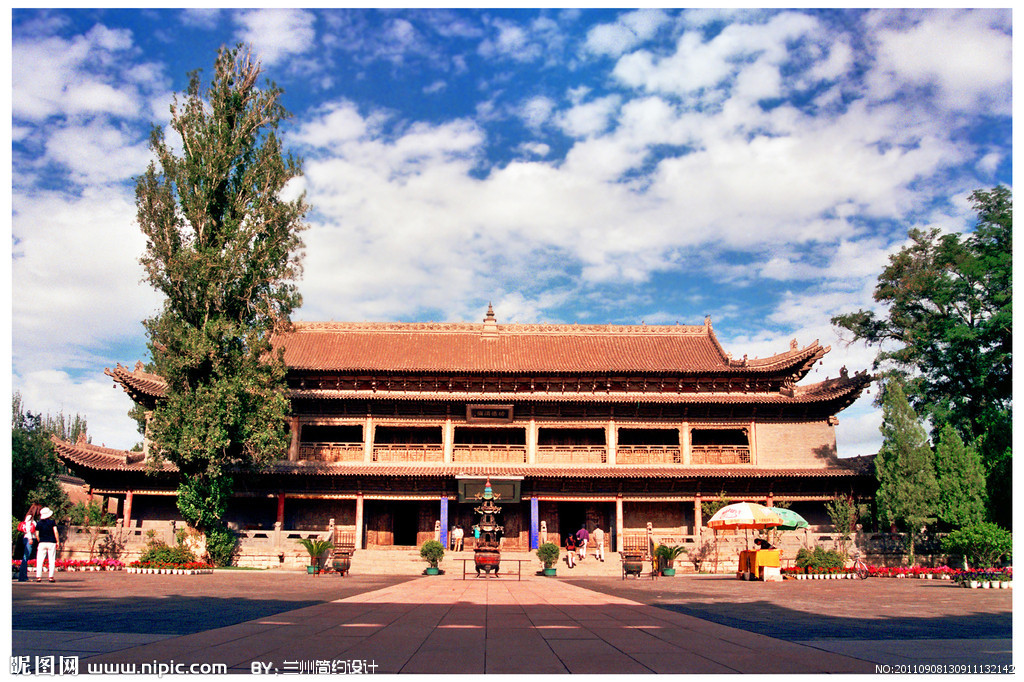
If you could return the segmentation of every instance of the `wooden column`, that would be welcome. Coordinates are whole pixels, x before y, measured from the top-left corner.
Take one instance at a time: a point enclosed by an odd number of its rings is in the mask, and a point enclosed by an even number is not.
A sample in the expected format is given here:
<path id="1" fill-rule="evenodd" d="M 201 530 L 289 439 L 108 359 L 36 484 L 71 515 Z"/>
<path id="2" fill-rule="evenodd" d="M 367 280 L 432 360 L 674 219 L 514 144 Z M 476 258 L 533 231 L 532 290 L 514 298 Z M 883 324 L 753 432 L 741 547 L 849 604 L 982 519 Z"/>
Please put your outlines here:
<path id="1" fill-rule="evenodd" d="M 364 447 L 363 458 L 364 463 L 369 463 L 373 461 L 374 426 L 372 417 L 368 416 L 365 419 L 363 432 L 364 438 L 363 449 Z"/>
<path id="2" fill-rule="evenodd" d="M 133 491 L 130 490 L 126 492 L 124 508 L 124 527 L 127 528 L 131 526 L 131 517 L 133 498 Z"/>
<path id="3" fill-rule="evenodd" d="M 282 525 L 279 527 L 283 528 L 284 516 L 285 501 L 285 497 L 286 497 L 284 492 L 279 492 L 277 496 L 277 505 L 276 522 Z"/>
<path id="4" fill-rule="evenodd" d="M 621 553 L 624 548 L 623 533 L 624 529 L 623 510 L 623 500 L 621 495 L 617 495 L 615 502 L 615 529 L 616 533 L 615 546 L 615 551 Z"/>
<path id="5" fill-rule="evenodd" d="M 698 550 L 701 545 L 702 528 L 703 524 L 702 513 L 702 500 L 701 493 L 697 492 L 695 496 L 694 505 L 694 528 L 693 533 Z"/>
<path id="6" fill-rule="evenodd" d="M 364 513 L 364 501 L 362 492 L 358 492 L 356 498 L 355 523 L 355 549 L 363 549 L 363 535 Z"/>
<path id="7" fill-rule="evenodd" d="M 527 453 L 527 464 L 535 464 L 537 460 L 538 432 L 539 430 L 535 419 L 531 419 L 528 424 L 526 433 Z"/>
<path id="8" fill-rule="evenodd" d="M 298 417 L 293 416 L 290 421 L 290 442 L 288 456 L 288 460 L 292 462 L 298 461 L 299 457 L 299 449 L 301 434 L 301 425 Z"/>
<path id="9" fill-rule="evenodd" d="M 443 426 L 443 463 L 451 463 L 453 459 L 454 439 L 454 424 L 451 417 L 447 417 Z"/>
<path id="10" fill-rule="evenodd" d="M 766 499 L 766 506 L 769 507 L 773 507 L 774 505 L 774 496 L 772 491 L 770 491 Z"/>
<path id="11" fill-rule="evenodd" d="M 612 465 L 616 465 L 617 447 L 617 428 L 614 419 L 610 419 L 606 429 L 606 450 L 607 454 L 606 459 L 607 464 Z"/>
<path id="12" fill-rule="evenodd" d="M 690 432 L 688 422 L 683 422 L 679 429 L 679 435 L 681 454 L 681 463 L 685 465 L 690 465 L 691 459 Z"/>

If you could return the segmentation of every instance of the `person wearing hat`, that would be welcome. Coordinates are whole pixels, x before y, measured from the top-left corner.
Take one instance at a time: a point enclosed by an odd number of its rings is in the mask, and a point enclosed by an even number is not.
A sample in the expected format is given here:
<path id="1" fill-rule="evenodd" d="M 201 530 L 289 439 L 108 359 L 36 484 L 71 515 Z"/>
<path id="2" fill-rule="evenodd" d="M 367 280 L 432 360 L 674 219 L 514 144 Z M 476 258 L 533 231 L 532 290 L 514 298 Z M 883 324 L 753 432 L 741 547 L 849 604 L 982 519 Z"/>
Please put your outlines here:
<path id="1" fill-rule="evenodd" d="M 49 582 L 55 582 L 54 575 L 56 556 L 59 544 L 55 522 L 52 518 L 52 510 L 45 506 L 40 513 L 40 520 L 36 523 L 35 532 L 37 542 L 36 581 L 41 583 L 42 579 L 43 564 L 47 555 L 49 559 Z"/>

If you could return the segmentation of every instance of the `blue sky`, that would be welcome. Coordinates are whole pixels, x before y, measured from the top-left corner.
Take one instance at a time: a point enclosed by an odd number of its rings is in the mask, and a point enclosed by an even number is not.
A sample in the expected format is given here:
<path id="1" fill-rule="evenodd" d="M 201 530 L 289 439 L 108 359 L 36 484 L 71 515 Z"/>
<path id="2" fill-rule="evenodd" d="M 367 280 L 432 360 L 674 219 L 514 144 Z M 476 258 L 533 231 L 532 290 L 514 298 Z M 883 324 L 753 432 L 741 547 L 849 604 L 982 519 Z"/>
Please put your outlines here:
<path id="1" fill-rule="evenodd" d="M 12 383 L 30 410 L 85 414 L 95 443 L 129 448 L 137 439 L 127 397 L 102 374 L 102 368 L 146 358 L 142 320 L 157 310 L 158 296 L 141 282 L 144 241 L 134 221 L 134 179 L 147 166 L 149 128 L 168 125 L 168 105 L 195 68 L 210 73 L 217 47 L 250 42 L 293 115 L 281 131 L 287 148 L 305 159 L 303 188 L 311 205 L 299 320 L 480 321 L 490 301 L 500 322 L 698 324 L 709 314 L 721 342 L 735 356 L 761 357 L 817 340 L 833 349 L 806 382 L 870 367 L 875 350 L 843 342 L 828 321 L 834 315 L 874 306 L 871 295 L 878 274 L 913 226 L 965 232 L 974 225 L 967 197 L 973 189 L 1011 183 L 1011 26 L 1009 10 L 641 11 L 639 10 L 14 10 L 12 27 Z M 873 392 L 840 415 L 839 448 L 842 456 L 874 453 L 880 440 Z"/>

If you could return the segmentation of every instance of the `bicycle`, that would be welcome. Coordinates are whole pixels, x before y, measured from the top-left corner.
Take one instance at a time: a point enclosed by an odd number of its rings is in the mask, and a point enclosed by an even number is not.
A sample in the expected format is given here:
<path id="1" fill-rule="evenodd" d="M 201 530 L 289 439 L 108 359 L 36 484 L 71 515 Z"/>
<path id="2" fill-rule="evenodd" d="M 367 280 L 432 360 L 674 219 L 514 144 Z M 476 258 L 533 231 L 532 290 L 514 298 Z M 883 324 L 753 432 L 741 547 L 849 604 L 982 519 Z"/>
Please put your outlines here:
<path id="1" fill-rule="evenodd" d="M 858 579 L 867 579 L 870 574 L 868 566 L 857 555 L 854 560 L 853 570 Z"/>

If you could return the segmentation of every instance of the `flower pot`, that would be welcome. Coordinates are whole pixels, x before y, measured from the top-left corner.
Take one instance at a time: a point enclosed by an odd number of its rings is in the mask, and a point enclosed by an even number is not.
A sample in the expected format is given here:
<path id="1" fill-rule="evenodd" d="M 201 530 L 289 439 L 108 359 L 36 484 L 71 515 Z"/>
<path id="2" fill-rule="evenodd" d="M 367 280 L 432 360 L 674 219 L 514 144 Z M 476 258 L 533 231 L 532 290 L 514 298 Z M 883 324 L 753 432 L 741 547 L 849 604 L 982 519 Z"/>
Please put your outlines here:
<path id="1" fill-rule="evenodd" d="M 667 577 L 671 577 L 675 575 L 677 569 L 671 568 L 665 568 L 661 570 L 661 575 Z"/>
<path id="2" fill-rule="evenodd" d="M 431 566 L 426 569 L 426 575 L 438 575 L 440 571 L 441 570 L 437 567 L 435 566 Z"/>
<path id="3" fill-rule="evenodd" d="M 543 570 L 543 576 L 556 576 L 557 567 L 545 567 Z"/>
<path id="4" fill-rule="evenodd" d="M 317 573 L 317 566 L 313 565 L 309 565 L 305 568 L 307 568 L 307 574 L 310 575 Z"/>
<path id="5" fill-rule="evenodd" d="M 981 582 L 976 580 L 972 580 L 968 583 L 970 588 L 978 588 Z"/>

